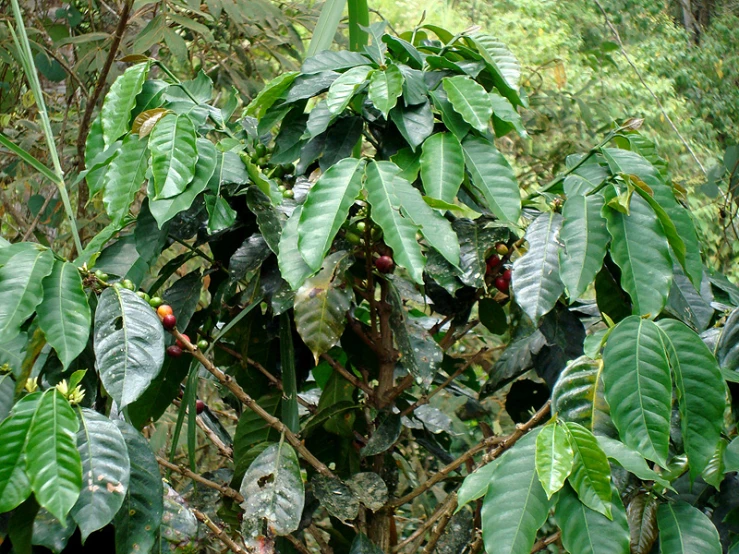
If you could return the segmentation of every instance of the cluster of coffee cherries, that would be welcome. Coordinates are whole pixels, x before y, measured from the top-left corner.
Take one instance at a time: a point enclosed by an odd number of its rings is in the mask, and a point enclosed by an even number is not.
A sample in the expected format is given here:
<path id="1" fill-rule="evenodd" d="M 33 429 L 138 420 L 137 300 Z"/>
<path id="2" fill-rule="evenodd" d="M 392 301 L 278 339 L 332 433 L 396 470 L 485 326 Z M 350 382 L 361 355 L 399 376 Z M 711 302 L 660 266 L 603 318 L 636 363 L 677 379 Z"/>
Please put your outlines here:
<path id="1" fill-rule="evenodd" d="M 503 260 L 509 253 L 509 247 L 504 243 L 500 242 L 495 245 L 495 251 L 486 261 L 486 273 L 490 276 L 494 276 L 493 285 L 501 292 L 507 294 L 509 293 L 511 277 L 511 270 L 503 265 Z"/>
<path id="2" fill-rule="evenodd" d="M 293 163 L 281 164 L 275 164 L 271 163 L 271 157 L 273 150 L 259 141 L 255 146 L 250 158 L 253 163 L 259 167 L 261 171 L 279 183 L 277 188 L 284 198 L 294 198 L 294 193 L 292 187 L 295 181 L 295 167 Z"/>

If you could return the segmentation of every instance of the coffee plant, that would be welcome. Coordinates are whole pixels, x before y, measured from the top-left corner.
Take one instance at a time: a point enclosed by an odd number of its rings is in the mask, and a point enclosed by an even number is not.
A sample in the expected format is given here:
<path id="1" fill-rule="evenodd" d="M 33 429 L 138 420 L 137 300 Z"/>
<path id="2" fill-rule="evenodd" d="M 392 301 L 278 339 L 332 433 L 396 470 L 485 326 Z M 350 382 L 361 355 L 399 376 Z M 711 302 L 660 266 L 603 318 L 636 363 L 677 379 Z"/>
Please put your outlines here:
<path id="1" fill-rule="evenodd" d="M 177 551 L 388 553 L 392 552 L 522 554 L 546 549 L 576 553 L 737 553 L 739 442 L 734 437 L 739 358 L 739 288 L 704 264 L 691 216 L 684 206 L 688 192 L 672 184 L 638 120 L 623 121 L 589 151 L 568 158 L 565 172 L 549 183 L 522 188 L 495 142 L 509 133 L 527 134 L 516 108 L 527 105 L 517 60 L 501 42 L 483 33 L 456 34 L 428 24 L 396 37 L 381 22 L 367 27 L 371 42 L 361 51 L 323 51 L 270 82 L 242 111 L 232 96 L 218 97 L 206 73 L 183 83 L 159 60 L 136 55 L 111 87 L 88 136 L 83 174 L 93 202 L 101 198 L 109 223 L 80 250 L 55 251 L 38 243 L 3 243 L 0 252 L 0 512 L 15 552 L 80 550 L 86 541 L 116 554 Z"/>

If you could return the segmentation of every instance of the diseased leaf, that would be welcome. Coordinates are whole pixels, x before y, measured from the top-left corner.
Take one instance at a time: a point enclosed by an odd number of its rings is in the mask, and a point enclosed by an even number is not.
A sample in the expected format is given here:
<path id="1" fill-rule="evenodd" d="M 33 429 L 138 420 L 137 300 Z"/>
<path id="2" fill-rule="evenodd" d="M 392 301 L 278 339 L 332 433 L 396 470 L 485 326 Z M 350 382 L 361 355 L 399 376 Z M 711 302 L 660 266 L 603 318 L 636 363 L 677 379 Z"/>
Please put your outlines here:
<path id="1" fill-rule="evenodd" d="M 313 493 L 321 504 L 330 514 L 343 522 L 347 522 L 356 518 L 359 512 L 359 502 L 351 489 L 339 479 L 329 478 L 318 473 L 311 481 L 313 488 Z"/>

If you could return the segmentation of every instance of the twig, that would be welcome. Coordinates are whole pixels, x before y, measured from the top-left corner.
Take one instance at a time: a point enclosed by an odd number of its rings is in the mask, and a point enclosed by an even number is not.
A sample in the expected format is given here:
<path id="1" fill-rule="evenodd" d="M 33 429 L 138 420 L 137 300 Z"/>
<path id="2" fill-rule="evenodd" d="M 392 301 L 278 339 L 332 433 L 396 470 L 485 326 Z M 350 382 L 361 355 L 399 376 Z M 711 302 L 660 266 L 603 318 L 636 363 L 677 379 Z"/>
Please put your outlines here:
<path id="1" fill-rule="evenodd" d="M 640 72 L 626 51 L 618 31 L 610 20 L 606 11 L 599 0 L 593 0 L 603 15 L 606 23 L 612 32 L 620 48 L 620 52 L 634 71 L 641 83 L 653 98 L 657 104 L 662 114 L 686 148 L 700 168 L 704 175 L 708 175 L 705 169 L 692 148 L 680 132 L 675 124 L 669 116 L 659 98 L 653 91 L 645 81 Z"/>
<path id="2" fill-rule="evenodd" d="M 363 391 L 369 398 L 373 397 L 374 393 L 373 389 L 355 376 L 329 355 L 325 353 L 320 356 L 332 366 L 331 367 L 340 374 L 355 387 Z"/>
<path id="3" fill-rule="evenodd" d="M 395 546 L 392 550 L 394 552 L 398 552 L 422 536 L 428 531 L 429 531 L 436 521 L 440 519 L 449 509 L 453 512 L 457 505 L 457 494 L 455 492 L 448 495 L 444 501 L 440 504 L 432 515 L 417 529 L 408 537 Z"/>
<path id="4" fill-rule="evenodd" d="M 324 539 L 321 533 L 320 528 L 319 530 L 313 522 L 307 528 L 308 532 L 312 535 L 318 545 L 320 549 L 323 554 L 333 554 L 333 549 L 329 545 Z"/>
<path id="5" fill-rule="evenodd" d="M 303 554 L 311 554 L 307 547 L 298 539 L 292 535 L 289 534 L 284 537 L 297 549 L 297 550 Z"/>
<path id="6" fill-rule="evenodd" d="M 261 418 L 271 427 L 285 436 L 287 440 L 310 465 L 320 473 L 328 477 L 334 477 L 333 472 L 307 449 L 300 439 L 285 426 L 281 421 L 264 410 L 252 397 L 248 395 L 234 379 L 215 366 L 204 354 L 176 329 L 172 329 L 172 335 L 182 343 L 186 350 L 192 354 L 197 360 L 227 388 L 245 405 Z"/>
<path id="7" fill-rule="evenodd" d="M 205 423 L 199 415 L 195 418 L 197 424 L 223 456 L 230 459 L 233 459 L 233 449 L 225 444 Z"/>
<path id="8" fill-rule="evenodd" d="M 77 141 L 77 166 L 81 168 L 84 158 L 85 146 L 94 109 L 104 87 L 109 73 L 117 54 L 121 42 L 124 35 L 133 3 L 133 0 L 125 0 L 119 18 L 110 47 L 108 54 L 97 80 L 96 85 L 91 96 L 88 99 L 79 130 Z M 80 183 L 80 190 L 84 189 L 84 185 Z"/>
<path id="9" fill-rule="evenodd" d="M 489 349 L 484 347 L 471 357 L 444 381 L 443 383 L 427 394 L 422 396 L 414 403 L 401 412 L 400 416 L 407 416 L 414 411 L 420 406 L 428 403 L 431 398 L 443 390 L 465 371 L 483 354 Z"/>
<path id="10" fill-rule="evenodd" d="M 424 549 L 422 554 L 431 554 L 434 550 L 443 532 L 447 526 L 457 506 L 457 496 L 455 492 L 449 495 L 455 497 L 442 512 L 441 517 Z"/>
<path id="11" fill-rule="evenodd" d="M 243 502 L 244 498 L 239 491 L 225 485 L 222 485 L 206 478 L 199 474 L 192 471 L 187 467 L 174 464 L 158 456 L 157 455 L 157 460 L 160 465 L 168 469 L 176 472 L 201 484 L 218 491 L 225 496 L 236 500 L 239 504 Z"/>
<path id="12" fill-rule="evenodd" d="M 561 531 L 557 531 L 557 532 L 549 536 L 538 541 L 534 544 L 532 549 L 531 554 L 538 552 L 545 549 L 549 545 L 555 542 L 559 539 L 561 535 Z"/>
<path id="13" fill-rule="evenodd" d="M 519 425 L 513 433 L 506 437 L 491 437 L 482 441 L 468 450 L 458 458 L 443 468 L 411 492 L 389 503 L 392 508 L 404 505 L 446 478 L 448 474 L 455 470 L 479 452 L 497 444 L 495 449 L 483 456 L 483 465 L 500 455 L 504 451 L 514 445 L 520 438 L 549 414 L 551 404 L 548 402 L 524 424 Z"/>
<path id="14" fill-rule="evenodd" d="M 195 508 L 190 508 L 192 512 L 198 520 L 205 524 L 211 532 L 233 552 L 239 554 L 247 554 L 247 551 L 230 538 L 219 526 L 212 522 L 208 516 Z"/>

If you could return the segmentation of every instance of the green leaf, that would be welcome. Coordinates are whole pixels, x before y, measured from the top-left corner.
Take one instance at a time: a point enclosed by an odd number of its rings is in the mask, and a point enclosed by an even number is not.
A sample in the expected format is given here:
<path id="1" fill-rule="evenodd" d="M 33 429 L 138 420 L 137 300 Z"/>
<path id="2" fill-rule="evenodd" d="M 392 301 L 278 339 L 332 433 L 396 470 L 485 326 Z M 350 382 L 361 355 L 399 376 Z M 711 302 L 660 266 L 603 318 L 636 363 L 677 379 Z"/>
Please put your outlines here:
<path id="1" fill-rule="evenodd" d="M 91 318 L 89 305 L 83 289 L 80 273 L 74 265 L 68 262 L 55 261 L 51 274 L 43 280 L 43 300 L 37 309 L 39 326 L 44 333 L 47 341 L 55 350 L 60 361 L 65 369 L 84 349 L 87 344 L 90 332 Z"/>
<path id="2" fill-rule="evenodd" d="M 205 203 L 208 214 L 207 232 L 212 235 L 232 226 L 236 220 L 237 214 L 231 207 L 227 200 L 223 196 L 209 195 L 205 195 Z"/>
<path id="3" fill-rule="evenodd" d="M 442 121 L 447 128 L 456 136 L 459 141 L 463 140 L 470 130 L 470 126 L 462 117 L 459 113 L 455 111 L 442 86 L 434 90 L 429 93 L 435 107 L 440 113 Z"/>
<path id="4" fill-rule="evenodd" d="M 281 276 L 288 282 L 293 290 L 297 290 L 307 277 L 314 272 L 307 264 L 301 255 L 298 246 L 298 226 L 302 210 L 302 206 L 297 206 L 294 212 L 287 221 L 280 237 L 279 245 L 278 262 Z"/>
<path id="5" fill-rule="evenodd" d="M 537 531 L 546 521 L 551 505 L 538 479 L 535 466 L 536 432 L 532 431 L 501 456 L 493 473 L 483 504 L 481 516 L 483 538 L 487 552 L 498 554 L 529 554 L 535 541 Z"/>
<path id="6" fill-rule="evenodd" d="M 69 540 L 76 530 L 76 525 L 69 515 L 63 524 L 44 509 L 39 509 L 38 513 L 33 521 L 33 545 L 43 546 L 49 549 L 55 554 L 61 554 L 67 546 Z"/>
<path id="7" fill-rule="evenodd" d="M 617 463 L 626 470 L 633 474 L 640 479 L 646 481 L 654 481 L 660 485 L 669 488 L 669 482 L 656 472 L 650 468 L 644 459 L 639 453 L 617 440 L 604 436 L 597 436 L 598 443 L 606 454 L 609 459 Z"/>
<path id="8" fill-rule="evenodd" d="M 611 477 L 609 464 L 606 455 L 600 447 L 594 435 L 586 428 L 576 423 L 567 422 L 566 426 L 574 454 L 574 465 L 568 481 L 576 492 L 581 502 L 589 508 L 604 515 L 609 519 L 612 519 L 611 489 L 610 481 Z"/>
<path id="9" fill-rule="evenodd" d="M 199 154 L 193 178 L 182 193 L 174 197 L 155 200 L 149 199 L 149 208 L 160 228 L 179 213 L 189 209 L 196 197 L 208 187 L 211 178 L 218 178 L 220 182 L 223 166 L 226 162 L 225 153 L 217 153 L 214 145 L 208 139 L 198 138 L 197 147 Z"/>
<path id="10" fill-rule="evenodd" d="M 247 191 L 246 199 L 248 208 L 256 216 L 259 229 L 268 245 L 275 254 L 279 254 L 279 244 L 283 223 L 283 219 L 273 205 L 268 196 L 261 191 L 258 187 L 252 186 Z"/>
<path id="11" fill-rule="evenodd" d="M 80 495 L 82 483 L 82 470 L 80 454 L 77 448 L 76 434 L 79 427 L 79 422 L 72 408 L 56 389 L 50 389 L 45 392 L 40 399 L 28 433 L 26 448 L 26 469 L 31 485 L 38 503 L 58 519 L 64 521 Z"/>
<path id="12" fill-rule="evenodd" d="M 299 419 L 297 397 L 298 394 L 297 389 L 295 362 L 295 350 L 293 345 L 291 317 L 286 313 L 280 314 L 280 357 L 282 374 L 283 390 L 283 398 L 281 414 L 281 421 L 294 433 L 299 433 Z"/>
<path id="13" fill-rule="evenodd" d="M 467 169 L 470 174 L 473 187 L 482 194 L 490 209 L 497 217 L 507 222 L 516 223 L 520 216 L 521 208 L 520 192 L 512 169 L 504 157 L 496 148 L 492 142 L 480 137 L 469 135 L 462 143 Z"/>
<path id="14" fill-rule="evenodd" d="M 591 510 L 579 501 L 577 496 L 570 486 L 566 486 L 560 493 L 555 512 L 560 527 L 562 531 L 562 543 L 568 553 L 575 554 L 630 554 L 630 536 L 628 523 L 623 505 L 616 491 L 612 494 L 612 520 L 597 512 Z"/>
<path id="15" fill-rule="evenodd" d="M 391 162 L 379 161 L 371 161 L 366 168 L 366 180 L 365 185 L 371 210 L 370 214 L 373 221 L 382 229 L 384 241 L 393 250 L 394 262 L 406 269 L 414 281 L 418 283 L 424 283 L 422 274 L 425 261 L 421 248 L 416 238 L 416 233 L 419 229 L 410 219 L 402 216 L 399 208 L 400 202 L 396 195 L 394 182 L 400 172 L 399 168 Z"/>
<path id="16" fill-rule="evenodd" d="M 109 146 L 117 139 L 128 131 L 131 112 L 136 104 L 136 97 L 141 91 L 150 66 L 149 61 L 129 67 L 114 83 L 105 97 L 101 111 L 102 130 L 105 147 Z"/>
<path id="17" fill-rule="evenodd" d="M 515 129 L 521 138 L 528 138 L 528 134 L 523 124 L 521 117 L 509 100 L 501 95 L 496 91 L 491 91 L 489 94 L 493 109 L 493 121 L 495 133 L 498 138 L 508 133 L 511 129 Z"/>
<path id="18" fill-rule="evenodd" d="M 348 252 L 339 251 L 326 258 L 320 271 L 313 277 L 305 281 L 296 293 L 294 305 L 296 328 L 302 339 L 312 352 L 317 363 L 320 355 L 328 351 L 338 342 L 346 324 L 346 313 L 350 308 L 352 297 L 351 288 L 346 286 L 342 274 L 347 268 L 350 261 Z"/>
<path id="19" fill-rule="evenodd" d="M 577 423 L 598 434 L 615 435 L 615 430 L 609 416 L 609 407 L 604 396 L 602 375 L 603 363 L 584 356 L 570 362 L 560 375 L 552 391 L 552 413 L 556 413 L 563 420 Z"/>
<path id="20" fill-rule="evenodd" d="M 559 236 L 564 246 L 559 252 L 560 275 L 571 302 L 579 299 L 594 280 L 603 263 L 610 237 L 608 233 L 605 220 L 600 213 L 605 203 L 603 197 L 599 195 L 583 196 L 568 196 L 562 211 L 563 221 Z"/>
<path id="21" fill-rule="evenodd" d="M 723 425 L 723 416 L 726 405 L 726 387 L 716 360 L 699 335 L 682 323 L 675 320 L 665 319 L 656 323 L 663 333 L 663 338 L 675 381 L 681 419 L 682 438 L 690 466 L 691 477 L 695 479 L 705 468 L 713 456 L 719 442 Z"/>
<path id="22" fill-rule="evenodd" d="M 562 216 L 555 212 L 540 214 L 529 226 L 526 232 L 526 240 L 529 245 L 528 251 L 514 262 L 512 272 L 512 283 L 515 301 L 534 322 L 538 323 L 539 319 L 553 308 L 565 288 L 559 276 L 559 262 L 558 258 L 559 242 L 558 236 L 562 222 Z"/>
<path id="23" fill-rule="evenodd" d="M 632 300 L 634 314 L 655 316 L 660 313 L 667 300 L 672 280 L 672 263 L 667 242 L 661 225 L 650 206 L 640 196 L 632 196 L 630 206 L 630 216 L 607 207 L 603 209 L 607 223 L 608 230 L 613 239 L 610 248 L 612 258 L 621 270 L 621 284 Z"/>
<path id="24" fill-rule="evenodd" d="M 696 508 L 684 502 L 668 503 L 660 504 L 657 513 L 657 519 L 659 528 L 660 554 L 722 554 L 722 549 L 718 532 L 710 518 Z"/>
<path id="25" fill-rule="evenodd" d="M 701 292 L 697 291 L 690 280 L 676 263 L 673 267 L 673 281 L 665 310 L 693 328 L 698 332 L 706 330 L 710 324 L 714 315 L 714 310 L 711 304 L 713 300 L 708 279 L 704 280 L 701 286 Z"/>
<path id="26" fill-rule="evenodd" d="M 112 220 L 119 220 L 128 214 L 129 208 L 145 180 L 149 164 L 147 141 L 139 139 L 138 135 L 127 135 L 123 140 L 119 153 L 110 163 L 103 179 L 103 201 L 106 211 Z"/>
<path id="27" fill-rule="evenodd" d="M 467 76 L 455 76 L 453 77 L 445 77 L 442 81 L 443 87 L 454 109 L 474 128 L 483 133 L 487 131 L 493 111 L 493 107 L 487 92 L 484 87 Z"/>
<path id="28" fill-rule="evenodd" d="M 293 83 L 296 78 L 299 74 L 298 72 L 285 72 L 273 79 L 263 87 L 247 106 L 245 110 L 246 115 L 261 119 L 270 108 L 283 94 Z"/>
<path id="29" fill-rule="evenodd" d="M 195 170 L 198 159 L 198 152 L 196 142 L 197 138 L 195 126 L 188 116 L 169 114 L 159 121 L 150 135 L 149 146 L 151 153 L 151 163 L 153 199 L 170 198 L 182 193 L 195 176 Z"/>
<path id="30" fill-rule="evenodd" d="M 390 160 L 398 166 L 401 170 L 400 176 L 404 179 L 412 183 L 416 180 L 420 171 L 420 152 L 415 152 L 409 147 L 404 147 L 390 157 Z"/>
<path id="31" fill-rule="evenodd" d="M 266 443 L 279 441 L 280 435 L 276 430 L 263 424 L 263 420 L 252 411 L 245 411 L 239 419 L 234 435 L 234 479 L 238 482 L 242 479 L 244 474 L 259 453 L 266 447 Z M 257 399 L 258 404 L 269 414 L 277 417 L 281 410 L 281 394 L 277 391 L 261 397 Z"/>
<path id="32" fill-rule="evenodd" d="M 158 374 L 164 361 L 164 331 L 157 315 L 148 303 L 129 290 L 109 287 L 100 296 L 95 315 L 94 348 L 96 359 L 96 368 L 107 391 L 117 403 L 120 409 L 136 400 Z"/>
<path id="33" fill-rule="evenodd" d="M 116 554 L 137 554 L 150 551 L 154 545 L 163 516 L 163 484 L 156 458 L 150 449 L 148 441 L 128 423 L 117 419 L 115 423 L 122 435 L 125 442 L 130 463 L 130 474 L 129 485 L 121 507 L 114 519 Z"/>
<path id="34" fill-rule="evenodd" d="M 464 154 L 460 143 L 454 135 L 449 133 L 436 133 L 424 141 L 420 161 L 421 178 L 426 195 L 446 202 L 453 203 L 464 177 Z"/>
<path id="35" fill-rule="evenodd" d="M 668 453 L 672 389 L 668 357 L 665 351 L 660 328 L 651 321 L 634 316 L 630 316 L 620 322 L 611 332 L 603 354 L 604 366 L 603 375 L 606 397 L 611 408 L 611 415 L 624 443 L 640 452 L 644 457 L 665 466 Z"/>
<path id="36" fill-rule="evenodd" d="M 130 465 L 128 453 L 123 436 L 115 423 L 106 417 L 90 409 L 81 409 L 81 425 L 77 437 L 77 444 L 82 460 L 83 488 L 71 514 L 80 529 L 83 543 L 90 534 L 111 522 L 123 503 L 129 484 Z"/>
<path id="37" fill-rule="evenodd" d="M 434 119 L 429 102 L 426 101 L 417 105 L 403 107 L 399 105 L 394 108 L 390 113 L 390 118 L 406 141 L 414 152 L 425 140 L 429 136 L 433 133 Z"/>
<path id="38" fill-rule="evenodd" d="M 397 103 L 397 99 L 402 93 L 404 78 L 398 66 L 391 64 L 384 70 L 379 70 L 372 73 L 370 80 L 368 94 L 370 100 L 373 104 L 383 115 L 387 119 L 390 111 Z"/>
<path id="39" fill-rule="evenodd" d="M 317 181 L 308 194 L 301 213 L 298 228 L 298 244 L 301 255 L 308 265 L 315 270 L 319 268 L 339 229 L 346 220 L 350 209 L 361 188 L 364 165 L 364 161 L 352 158 L 348 158 L 339 162 L 327 170 Z"/>
<path id="40" fill-rule="evenodd" d="M 21 325 L 34 313 L 43 296 L 43 279 L 52 272 L 54 259 L 52 252 L 39 246 L 31 249 L 25 249 L 12 256 L 0 270 L 0 334 L 3 338 L 3 342 L 10 341 L 19 334 Z"/>
<path id="41" fill-rule="evenodd" d="M 346 0 L 329 0 L 323 5 L 310 42 L 306 52 L 306 56 L 313 56 L 317 54 L 322 54 L 330 48 L 336 34 L 346 4 Z M 310 57 L 303 66 L 303 72 L 307 73 L 306 68 L 307 62 L 312 59 Z"/>
<path id="42" fill-rule="evenodd" d="M 281 439 L 280 443 L 269 446 L 256 458 L 245 475 L 239 491 L 245 499 L 241 506 L 244 510 L 242 525 L 242 532 L 246 545 L 250 547 L 260 534 L 264 519 L 268 520 L 270 532 L 278 536 L 284 536 L 298 529 L 305 500 L 305 493 L 297 455 L 290 445 Z"/>
<path id="43" fill-rule="evenodd" d="M 383 550 L 375 545 L 364 533 L 358 533 L 353 540 L 349 554 L 383 554 Z"/>
<path id="44" fill-rule="evenodd" d="M 399 438 L 402 428 L 400 415 L 395 414 L 389 414 L 384 417 L 365 445 L 360 451 L 361 456 L 366 457 L 373 456 L 385 452 L 391 448 Z"/>
<path id="45" fill-rule="evenodd" d="M 482 497 L 486 494 L 489 483 L 497 466 L 497 460 L 493 460 L 485 465 L 478 468 L 474 471 L 466 476 L 458 491 L 458 510 L 470 502 Z"/>
<path id="46" fill-rule="evenodd" d="M 302 74 L 306 75 L 318 73 L 324 71 L 349 69 L 361 65 L 365 65 L 370 61 L 367 57 L 360 53 L 343 50 L 337 51 L 324 50 L 311 55 L 310 50 L 307 53 L 307 58 L 304 62 L 301 68 Z"/>
<path id="47" fill-rule="evenodd" d="M 326 100 L 326 105 L 329 112 L 333 115 L 337 115 L 341 113 L 346 109 L 357 90 L 366 82 L 369 74 L 373 69 L 369 66 L 359 66 L 351 68 L 334 81 L 329 88 Z"/>
<path id="48" fill-rule="evenodd" d="M 718 341 L 716 348 L 716 356 L 722 369 L 735 372 L 739 372 L 739 309 L 735 309 L 729 316 L 724 324 L 724 328 Z"/>
<path id="49" fill-rule="evenodd" d="M 726 473 L 730 472 L 739 471 L 739 437 L 735 438 L 729 443 L 724 452 L 724 470 Z"/>
<path id="50" fill-rule="evenodd" d="M 518 91 L 521 71 L 519 63 L 507 47 L 493 36 L 477 32 L 468 38 L 473 43 L 488 65 L 495 85 L 502 95 L 509 99 L 513 105 L 524 105 Z"/>
<path id="51" fill-rule="evenodd" d="M 41 392 L 36 392 L 23 398 L 14 405 L 10 416 L 0 424 L 0 440 L 3 447 L 0 451 L 0 513 L 5 513 L 15 508 L 25 501 L 31 493 L 31 485 L 25 470 L 26 458 L 26 446 L 31 425 L 41 397 Z"/>
<path id="52" fill-rule="evenodd" d="M 0 145 L 4 146 L 10 150 L 48 179 L 53 183 L 60 184 L 61 180 L 54 172 L 37 159 L 31 154 L 13 142 L 2 133 L 0 133 Z"/>
<path id="53" fill-rule="evenodd" d="M 569 440 L 567 430 L 553 420 L 546 424 L 537 435 L 535 459 L 537 474 L 542 485 L 549 499 L 561 489 L 573 468 L 574 452 Z"/>

